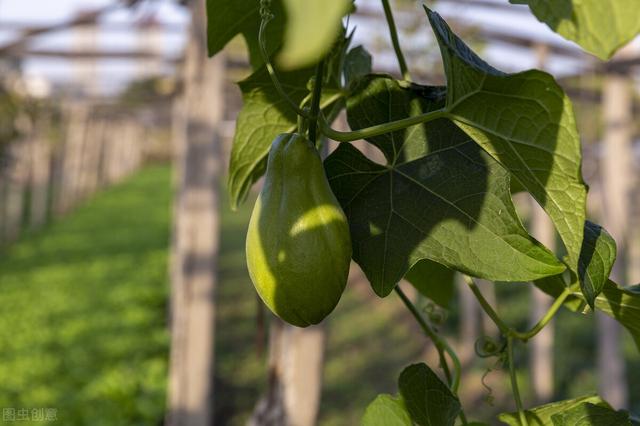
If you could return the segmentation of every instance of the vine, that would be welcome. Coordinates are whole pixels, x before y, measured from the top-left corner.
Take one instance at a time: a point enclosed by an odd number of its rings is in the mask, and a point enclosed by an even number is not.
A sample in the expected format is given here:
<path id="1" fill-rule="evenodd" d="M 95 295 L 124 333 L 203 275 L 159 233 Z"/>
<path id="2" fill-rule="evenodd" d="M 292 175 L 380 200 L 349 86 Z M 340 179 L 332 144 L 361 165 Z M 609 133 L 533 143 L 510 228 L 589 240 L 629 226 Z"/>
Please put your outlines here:
<path id="1" fill-rule="evenodd" d="M 563 417 L 596 404 L 602 416 L 619 415 L 601 397 L 585 397 L 527 409 L 520 394 L 514 356 L 515 344 L 526 343 L 540 333 L 563 307 L 576 311 L 588 306 L 616 318 L 639 340 L 640 294 L 608 279 L 615 257 L 615 242 L 601 226 L 586 220 L 586 188 L 581 175 L 580 141 L 570 103 L 551 75 L 535 70 L 510 75 L 497 70 L 476 55 L 436 12 L 423 8 L 439 45 L 447 83 L 446 89 L 414 83 L 403 51 L 390 0 L 380 0 L 402 80 L 371 72 L 371 57 L 361 45 L 350 49 L 351 34 L 336 30 L 353 6 L 349 0 L 322 3 L 287 9 L 288 21 L 304 20 L 304 25 L 284 25 L 279 1 L 259 0 L 258 22 L 239 15 L 238 33 L 257 34 L 257 40 L 247 39 L 250 52 L 257 51 L 262 65 L 240 85 L 245 101 L 231 155 L 229 189 L 233 205 L 242 201 L 251 185 L 266 172 L 264 185 L 249 228 L 256 237 L 247 241 L 247 252 L 260 254 L 248 262 L 255 287 L 273 312 L 295 325 L 306 326 L 321 321 L 336 306 L 344 281 L 328 286 L 319 283 L 334 255 L 343 268 L 326 279 L 342 275 L 351 258 L 359 264 L 377 295 L 386 298 L 393 290 L 436 349 L 445 384 L 424 363 L 407 367 L 399 377 L 399 396 L 380 396 L 369 406 L 362 423 L 366 426 L 378 424 L 381 418 L 390 425 L 429 424 L 453 426 L 458 417 L 463 425 L 469 424 L 458 397 L 463 369 L 455 350 L 405 294 L 399 283 L 404 276 L 424 296 L 446 309 L 446 298 L 437 292 L 452 284 L 453 270 L 460 273 L 481 308 L 500 330 L 500 342 L 485 338 L 476 342 L 476 355 L 496 358 L 508 367 L 516 413 L 502 413 L 499 419 L 511 425 L 530 426 L 529 416 L 544 413 L 544 426 L 567 426 Z M 473 277 L 494 281 L 531 282 L 555 299 L 545 314 L 529 329 L 522 332 L 507 324 L 481 293 Z M 553 252 L 531 237 L 520 221 L 511 198 L 512 180 L 538 200 L 555 225 L 567 252 L 566 260 L 559 260 Z M 209 43 L 213 55 L 224 46 L 229 35 L 220 29 L 220 10 L 231 10 L 229 0 L 209 0 Z M 598 50 L 588 43 L 591 20 L 574 14 L 576 32 L 557 31 L 601 56 L 610 56 L 620 44 Z M 304 144 L 317 147 L 323 137 L 341 144 L 324 162 L 322 172 L 317 165 L 319 157 L 293 153 Z M 316 30 L 308 43 L 316 55 L 313 62 L 287 44 L 309 28 Z M 384 165 L 371 161 L 349 142 L 363 140 L 377 147 L 388 161 Z M 265 32 L 270 24 L 287 36 L 280 52 L 270 56 Z M 332 129 L 331 121 L 345 106 L 350 131 Z M 535 16 L 544 21 L 548 18 L 534 2 L 526 0 Z M 318 267 L 311 266 L 301 252 L 317 252 Z M 309 237 L 309 247 L 300 248 L 298 238 L 314 235 L 320 228 L 326 235 Z M 272 245 L 261 243 L 275 232 L 281 232 Z M 436 404 L 426 396 L 433 391 L 442 396 Z M 326 221 L 325 207 L 339 225 Z M 624 313 L 611 307 L 623 300 Z M 624 412 L 626 426 L 636 420 Z M 300 159 L 305 157 L 309 170 L 306 175 Z M 636 31 L 618 37 L 629 41 Z M 605 425 L 594 417 L 588 425 Z M 303 176 L 281 176 L 287 170 Z M 319 193 L 306 197 L 307 187 Z M 573 277 L 570 285 L 565 284 L 564 275 Z M 291 229 L 278 230 L 291 220 Z M 287 108 L 273 108 L 281 100 Z M 271 203 L 279 213 L 268 212 Z"/>

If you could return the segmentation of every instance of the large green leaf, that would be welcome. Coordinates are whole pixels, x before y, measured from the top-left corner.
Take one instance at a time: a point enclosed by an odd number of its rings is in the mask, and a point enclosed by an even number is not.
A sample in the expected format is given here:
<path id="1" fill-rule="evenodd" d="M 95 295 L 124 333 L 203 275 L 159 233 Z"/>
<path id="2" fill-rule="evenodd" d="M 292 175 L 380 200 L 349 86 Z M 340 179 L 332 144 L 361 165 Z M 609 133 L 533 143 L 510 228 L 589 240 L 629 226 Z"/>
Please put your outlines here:
<path id="1" fill-rule="evenodd" d="M 259 13 L 260 5 L 260 0 L 207 0 L 207 38 L 209 55 L 213 56 L 224 48 L 226 44 L 238 34 L 242 34 L 246 41 L 250 56 L 250 61 L 254 69 L 258 68 L 263 62 L 259 51 L 258 36 L 261 18 Z M 268 53 L 272 53 L 282 44 L 285 21 L 281 0 L 273 0 L 270 9 L 274 16 L 267 26 L 266 36 Z"/>
<path id="2" fill-rule="evenodd" d="M 601 292 L 608 278 L 616 258 L 616 244 L 612 237 L 600 226 L 589 221 L 585 221 L 584 239 L 579 260 L 578 274 L 582 291 L 588 304 L 593 308 L 596 296 Z"/>
<path id="3" fill-rule="evenodd" d="M 411 419 L 401 398 L 397 398 L 387 394 L 380 394 L 376 398 L 367 408 L 361 424 L 363 426 L 413 426 Z"/>
<path id="4" fill-rule="evenodd" d="M 405 276 L 405 279 L 411 283 L 421 294 L 445 309 L 449 309 L 454 296 L 454 292 L 455 288 L 454 283 L 455 272 L 449 268 L 436 262 L 424 258 L 414 265 Z"/>
<path id="5" fill-rule="evenodd" d="M 527 4 L 538 20 L 547 24 L 551 29 L 564 37 L 577 43 L 587 51 L 604 60 L 610 58 L 617 49 L 632 40 L 634 36 L 640 32 L 640 8 L 636 0 L 509 0 L 514 4 Z"/>
<path id="6" fill-rule="evenodd" d="M 544 405 L 524 411 L 530 426 L 554 426 L 552 419 L 553 415 L 564 412 L 585 403 L 593 404 L 607 408 L 611 407 L 597 395 L 590 395 L 573 399 L 555 402 Z M 512 413 L 503 413 L 498 416 L 499 420 L 510 426 L 521 426 L 518 413 L 513 411 Z"/>
<path id="7" fill-rule="evenodd" d="M 449 117 L 485 150 L 511 172 L 513 176 L 540 204 L 552 219 L 567 249 L 572 269 L 576 270 L 581 246 L 585 216 L 586 188 L 582 180 L 580 142 L 575 123 L 571 102 L 550 74 L 535 70 L 514 74 L 505 74 L 488 65 L 457 37 L 439 15 L 427 9 L 428 16 L 439 43 L 448 83 L 446 110 Z"/>
<path id="8" fill-rule="evenodd" d="M 400 131 L 374 137 L 369 140 L 384 152 L 388 163 L 383 165 L 372 162 L 350 144 L 343 143 L 324 163 L 330 183 L 349 220 L 354 260 L 359 263 L 378 295 L 386 296 L 413 265 L 422 259 L 429 259 L 477 277 L 503 281 L 525 281 L 562 272 L 564 268 L 549 251 L 527 234 L 516 214 L 509 192 L 509 174 L 450 121 L 441 119 Z M 403 87 L 399 82 L 379 75 L 360 81 L 347 103 L 348 118 L 352 129 L 374 125 L 439 108 L 443 102 L 441 88 L 415 86 Z"/>
<path id="9" fill-rule="evenodd" d="M 277 57 L 279 64 L 285 69 L 296 69 L 314 64 L 326 54 L 340 32 L 342 18 L 352 7 L 352 0 L 283 0 L 288 19 L 283 46 Z"/>
<path id="10" fill-rule="evenodd" d="M 460 402 L 450 390 L 426 364 L 421 363 L 412 365 L 404 369 L 399 378 L 399 390 L 411 418 L 418 426 L 453 426 L 456 418 L 460 412 Z"/>
<path id="11" fill-rule="evenodd" d="M 621 411 L 615 411 L 610 408 L 601 406 L 586 402 L 584 402 L 564 412 L 552 415 L 553 426 L 631 426 L 631 424 L 628 413 Z"/>

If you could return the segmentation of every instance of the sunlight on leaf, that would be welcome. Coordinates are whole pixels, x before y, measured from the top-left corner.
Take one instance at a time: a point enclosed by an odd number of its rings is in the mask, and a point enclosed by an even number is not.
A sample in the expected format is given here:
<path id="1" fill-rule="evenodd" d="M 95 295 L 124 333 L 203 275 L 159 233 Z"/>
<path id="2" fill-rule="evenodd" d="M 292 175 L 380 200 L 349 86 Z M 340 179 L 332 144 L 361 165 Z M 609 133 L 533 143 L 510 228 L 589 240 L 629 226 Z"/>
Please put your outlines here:
<path id="1" fill-rule="evenodd" d="M 637 0 L 553 0 L 509 0 L 514 4 L 527 4 L 538 20 L 547 24 L 551 29 L 564 37 L 577 43 L 584 49 L 604 60 L 610 58 L 616 50 L 633 39 L 640 31 L 640 9 Z"/>
<path id="2" fill-rule="evenodd" d="M 370 142 L 383 150 L 388 162 L 387 166 L 374 163 L 351 145 L 344 143 L 324 161 L 329 181 L 349 220 L 353 246 L 353 258 L 362 267 L 377 295 L 386 296 L 413 265 L 421 259 L 430 259 L 456 270 L 487 279 L 506 281 L 530 280 L 559 273 L 565 269 L 549 251 L 528 235 L 517 216 L 510 196 L 509 175 L 498 163 L 480 149 L 467 135 L 445 118 L 419 126 L 371 138 Z M 388 77 L 373 76 L 360 82 L 347 102 L 348 120 L 352 128 L 360 128 L 410 116 L 439 108 L 443 102 L 443 89 L 413 85 L 407 88 Z M 383 230 L 377 234 L 372 233 L 372 229 Z"/>
<path id="3" fill-rule="evenodd" d="M 367 408 L 361 424 L 363 426 L 413 426 L 411 419 L 401 398 L 396 398 L 387 394 L 380 394 L 376 398 Z"/>
<path id="4" fill-rule="evenodd" d="M 477 143 L 508 170 L 512 175 L 540 204 L 552 219 L 567 249 L 572 269 L 577 270 L 578 258 L 581 249 L 586 205 L 586 187 L 581 176 L 581 150 L 571 102 L 551 76 L 541 71 L 534 70 L 513 74 L 506 74 L 493 68 L 481 59 L 453 33 L 444 20 L 438 14 L 427 9 L 427 13 L 441 50 L 448 86 L 446 109 L 449 117 Z"/>
<path id="5" fill-rule="evenodd" d="M 552 420 L 552 416 L 567 411 L 584 403 L 588 403 L 610 409 L 609 405 L 597 395 L 590 395 L 573 399 L 555 402 L 536 407 L 525 411 L 526 417 L 530 426 L 554 426 Z M 498 416 L 499 420 L 510 426 L 521 426 L 517 411 L 510 413 L 503 413 Z"/>
<path id="6" fill-rule="evenodd" d="M 287 25 L 285 31 L 284 44 L 277 57 L 278 64 L 284 69 L 296 69 L 314 64 L 327 53 L 339 34 L 342 17 L 352 8 L 352 0 L 283 0 L 287 16 Z"/>

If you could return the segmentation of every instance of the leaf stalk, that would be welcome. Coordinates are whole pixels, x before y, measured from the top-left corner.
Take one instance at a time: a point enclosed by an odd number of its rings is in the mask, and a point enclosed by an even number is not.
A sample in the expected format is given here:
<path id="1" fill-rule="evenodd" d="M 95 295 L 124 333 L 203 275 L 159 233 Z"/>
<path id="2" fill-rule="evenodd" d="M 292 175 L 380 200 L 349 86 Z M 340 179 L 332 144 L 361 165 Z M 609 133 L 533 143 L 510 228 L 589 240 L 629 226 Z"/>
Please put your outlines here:
<path id="1" fill-rule="evenodd" d="M 501 333 L 507 337 L 511 337 L 526 342 L 536 335 L 549 323 L 566 300 L 571 294 L 573 289 L 566 287 L 539 321 L 529 330 L 525 332 L 520 332 L 514 329 L 505 323 L 489 303 L 471 277 L 465 275 L 464 279 L 485 312 L 497 326 Z"/>
<path id="2" fill-rule="evenodd" d="M 322 133 L 329 138 L 338 142 L 349 142 L 357 140 L 369 138 L 404 129 L 411 126 L 421 124 L 441 118 L 446 117 L 447 113 L 445 110 L 438 110 L 382 124 L 361 129 L 344 132 L 338 131 L 331 128 L 322 114 L 319 114 L 319 125 Z"/>

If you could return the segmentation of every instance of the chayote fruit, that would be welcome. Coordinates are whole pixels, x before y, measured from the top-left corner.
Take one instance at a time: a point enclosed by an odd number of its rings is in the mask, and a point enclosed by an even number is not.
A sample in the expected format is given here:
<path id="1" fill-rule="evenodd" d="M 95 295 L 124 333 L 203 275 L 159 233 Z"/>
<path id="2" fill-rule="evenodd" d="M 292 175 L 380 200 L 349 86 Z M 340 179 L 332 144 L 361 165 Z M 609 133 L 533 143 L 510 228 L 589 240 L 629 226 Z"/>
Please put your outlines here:
<path id="1" fill-rule="evenodd" d="M 319 323 L 335 308 L 346 285 L 352 250 L 347 220 L 327 181 L 320 156 L 311 142 L 300 134 L 281 134 L 273 141 L 269 154 L 263 188 L 257 200 L 250 220 L 246 242 L 246 255 L 249 274 L 260 297 L 273 312 L 288 323 L 301 327 Z"/>

